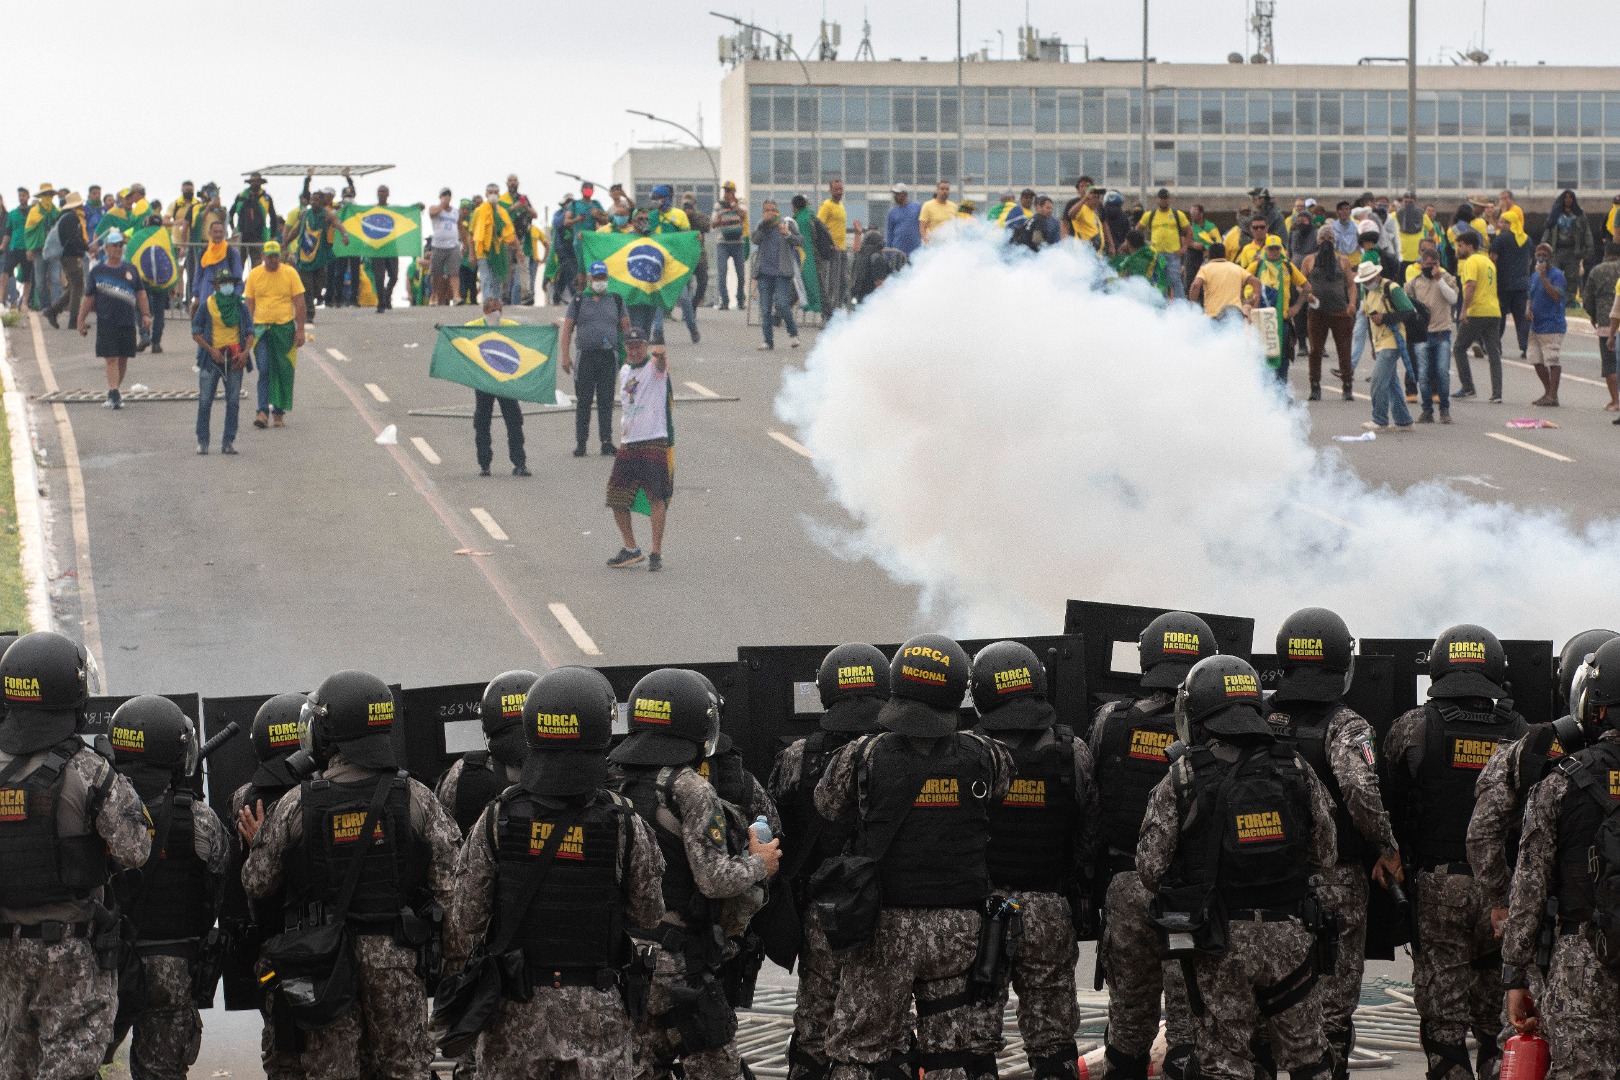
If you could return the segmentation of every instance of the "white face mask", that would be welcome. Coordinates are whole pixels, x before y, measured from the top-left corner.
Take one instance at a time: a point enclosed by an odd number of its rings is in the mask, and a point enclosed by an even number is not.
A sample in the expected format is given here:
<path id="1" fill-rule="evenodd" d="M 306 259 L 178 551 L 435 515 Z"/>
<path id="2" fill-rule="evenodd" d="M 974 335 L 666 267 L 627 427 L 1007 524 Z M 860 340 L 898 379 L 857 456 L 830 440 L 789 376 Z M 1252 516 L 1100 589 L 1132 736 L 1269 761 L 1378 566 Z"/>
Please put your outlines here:
<path id="1" fill-rule="evenodd" d="M 600 295 L 606 293 L 608 286 L 608 281 L 591 280 L 590 287 L 593 293 Z"/>
<path id="2" fill-rule="evenodd" d="M 224 283 L 219 286 L 217 291 L 225 296 L 233 296 L 236 291 L 236 286 L 231 283 Z"/>

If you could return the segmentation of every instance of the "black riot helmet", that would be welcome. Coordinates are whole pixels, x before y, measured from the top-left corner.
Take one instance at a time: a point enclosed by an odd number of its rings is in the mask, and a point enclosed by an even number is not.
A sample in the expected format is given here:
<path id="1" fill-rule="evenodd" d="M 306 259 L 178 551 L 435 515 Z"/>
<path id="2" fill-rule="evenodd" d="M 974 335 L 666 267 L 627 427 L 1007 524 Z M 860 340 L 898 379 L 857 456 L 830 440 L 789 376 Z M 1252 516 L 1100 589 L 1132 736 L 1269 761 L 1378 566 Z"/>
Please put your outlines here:
<path id="1" fill-rule="evenodd" d="M 1560 653 L 1556 675 L 1561 703 L 1573 714 L 1575 697 L 1571 691 L 1571 684 L 1587 657 L 1595 653 L 1602 644 L 1618 636 L 1613 630 L 1593 629 L 1576 634 L 1567 641 Z"/>
<path id="2" fill-rule="evenodd" d="M 291 787 L 298 782 L 299 774 L 289 770 L 288 759 L 300 751 L 303 732 L 302 712 L 309 699 L 304 694 L 284 693 L 271 698 L 262 704 L 256 713 L 250 731 L 250 739 L 259 763 L 251 782 L 259 788 Z"/>
<path id="3" fill-rule="evenodd" d="M 322 682 L 302 710 L 302 747 L 324 768 L 334 750 L 341 749 L 345 761 L 366 769 L 391 770 L 399 768 L 391 739 L 396 710 L 393 694 L 382 680 L 367 672 L 349 670 L 335 673 Z"/>
<path id="4" fill-rule="evenodd" d="M 922 738 L 939 738 L 954 733 L 958 727 L 958 714 L 969 689 L 971 663 L 965 650 L 954 640 L 943 635 L 925 634 L 911 638 L 901 646 L 891 662 L 891 696 L 878 715 L 878 724 L 885 730 Z"/>
<path id="5" fill-rule="evenodd" d="M 1057 717 L 1047 698 L 1047 680 L 1045 668 L 1032 650 L 1017 641 L 1003 640 L 985 646 L 973 659 L 971 669 L 971 695 L 980 717 L 979 727 L 985 730 L 1040 730 L 1051 726 Z"/>
<path id="6" fill-rule="evenodd" d="M 1505 652 L 1496 636 L 1481 626 L 1470 624 L 1459 624 L 1444 631 L 1436 639 L 1429 653 L 1428 668 L 1431 684 L 1427 692 L 1430 699 L 1480 698 L 1495 700 L 1506 698 L 1508 694 L 1503 685 L 1507 670 Z"/>
<path id="7" fill-rule="evenodd" d="M 720 699 L 710 683 L 696 672 L 678 668 L 665 668 L 651 672 L 637 683 L 630 695 L 629 737 L 611 753 L 610 761 L 625 765 L 691 765 L 712 753 L 718 741 L 720 722 Z"/>
<path id="8" fill-rule="evenodd" d="M 0 750 L 12 754 L 30 754 L 61 742 L 74 734 L 88 698 L 87 663 L 83 649 L 63 635 L 48 631 L 37 631 L 18 638 L 0 658 L 0 684 L 3 688 L 5 717 L 0 723 Z"/>
<path id="9" fill-rule="evenodd" d="M 522 727 L 527 694 L 540 676 L 527 670 L 512 670 L 498 675 L 485 687 L 479 707 L 481 725 L 492 755 L 503 764 L 516 767 L 523 763 L 525 755 Z"/>
<path id="10" fill-rule="evenodd" d="M 133 781 L 143 798 L 155 795 L 175 781 L 182 781 L 194 774 L 198 761 L 199 745 L 195 725 L 174 702 L 161 696 L 143 695 L 129 699 L 117 708 L 111 718 L 110 735 L 115 767 Z"/>
<path id="11" fill-rule="evenodd" d="M 1355 641 L 1343 619 L 1336 613 L 1326 608 L 1310 607 L 1295 612 L 1283 622 L 1276 636 L 1276 655 L 1284 673 L 1273 697 L 1280 701 L 1336 702 L 1348 692 L 1354 675 Z"/>
<path id="12" fill-rule="evenodd" d="M 1261 714 L 1262 700 L 1258 674 L 1250 664 L 1236 656 L 1216 655 L 1200 661 L 1188 673 L 1178 692 L 1175 711 L 1178 734 L 1181 741 L 1189 747 L 1203 742 L 1206 733 L 1232 737 L 1272 736 L 1271 727 Z"/>
<path id="13" fill-rule="evenodd" d="M 608 750 L 617 713 L 617 700 L 609 680 L 596 669 L 580 666 L 565 666 L 536 679 L 526 691 L 521 719 L 521 738 L 529 751 L 522 765 L 522 786 L 536 795 L 577 796 L 595 790 L 606 779 Z"/>
<path id="14" fill-rule="evenodd" d="M 1610 708 L 1620 701 L 1620 637 L 1603 643 L 1585 662 L 1573 678 L 1572 693 L 1576 696 L 1571 705 L 1572 715 L 1580 722 L 1585 733 L 1593 739 L 1606 728 L 1620 726 L 1620 713 L 1611 713 Z"/>
<path id="15" fill-rule="evenodd" d="M 824 658 L 818 670 L 816 684 L 824 710 L 820 724 L 821 730 L 858 734 L 878 732 L 877 715 L 890 693 L 890 668 L 888 658 L 873 645 L 862 643 L 846 643 L 831 650 Z"/>
<path id="16" fill-rule="evenodd" d="M 1138 640 L 1140 666 L 1143 674 L 1139 685 L 1144 690 L 1176 690 L 1196 662 L 1219 653 L 1215 637 L 1208 625 L 1198 616 L 1183 611 L 1171 611 L 1158 616 L 1144 629 Z"/>

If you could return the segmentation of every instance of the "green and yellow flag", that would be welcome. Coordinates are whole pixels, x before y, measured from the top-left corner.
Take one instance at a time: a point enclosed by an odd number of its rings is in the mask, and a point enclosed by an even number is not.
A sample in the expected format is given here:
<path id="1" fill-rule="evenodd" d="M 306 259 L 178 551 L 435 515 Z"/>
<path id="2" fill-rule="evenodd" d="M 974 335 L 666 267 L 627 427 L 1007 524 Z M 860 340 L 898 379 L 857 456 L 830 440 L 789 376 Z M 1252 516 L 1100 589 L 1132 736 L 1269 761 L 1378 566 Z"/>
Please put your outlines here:
<path id="1" fill-rule="evenodd" d="M 383 257 L 419 257 L 422 253 L 421 211 L 414 207 L 346 205 L 341 210 L 341 227 L 350 235 L 350 244 L 342 251 L 345 257 L 378 258 Z"/>
<path id="2" fill-rule="evenodd" d="M 178 284 L 179 274 L 169 230 L 161 225 L 133 229 L 127 239 L 127 258 L 135 267 L 148 288 L 166 292 Z"/>
<path id="3" fill-rule="evenodd" d="M 457 383 L 495 396 L 550 405 L 556 403 L 556 364 L 553 359 L 559 338 L 557 326 L 515 325 L 506 326 L 466 325 L 442 326 L 430 362 L 430 376 Z"/>
<path id="4" fill-rule="evenodd" d="M 673 310 L 700 257 L 702 236 L 695 232 L 666 233 L 655 237 L 636 234 L 586 232 L 580 235 L 583 269 L 596 261 L 603 261 L 608 269 L 610 291 L 620 295 L 628 305 L 660 305 L 666 312 Z"/>

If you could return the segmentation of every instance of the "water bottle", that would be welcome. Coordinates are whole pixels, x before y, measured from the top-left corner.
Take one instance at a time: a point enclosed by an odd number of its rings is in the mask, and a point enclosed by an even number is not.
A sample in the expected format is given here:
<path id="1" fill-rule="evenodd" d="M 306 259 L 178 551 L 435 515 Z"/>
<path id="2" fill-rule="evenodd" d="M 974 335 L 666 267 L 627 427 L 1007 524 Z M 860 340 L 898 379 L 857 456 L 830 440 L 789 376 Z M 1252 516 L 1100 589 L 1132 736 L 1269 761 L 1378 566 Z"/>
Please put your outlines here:
<path id="1" fill-rule="evenodd" d="M 1505 1043 L 1499 1080 L 1545 1080 L 1549 1067 L 1549 1045 L 1539 1034 L 1515 1034 Z"/>
<path id="2" fill-rule="evenodd" d="M 768 844 L 773 838 L 773 832 L 766 817 L 761 813 L 749 827 L 757 841 L 761 844 Z"/>

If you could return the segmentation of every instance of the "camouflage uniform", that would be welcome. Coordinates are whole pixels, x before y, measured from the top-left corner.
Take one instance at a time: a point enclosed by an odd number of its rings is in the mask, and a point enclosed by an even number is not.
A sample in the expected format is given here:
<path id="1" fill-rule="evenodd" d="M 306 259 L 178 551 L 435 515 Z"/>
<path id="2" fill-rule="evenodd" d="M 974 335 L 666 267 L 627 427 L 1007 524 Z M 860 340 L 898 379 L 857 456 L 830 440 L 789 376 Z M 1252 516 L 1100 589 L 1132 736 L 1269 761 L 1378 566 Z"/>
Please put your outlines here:
<path id="1" fill-rule="evenodd" d="M 416 972 L 418 953 L 387 935 L 363 934 L 354 937 L 359 990 L 355 1006 L 341 1019 L 326 1027 L 306 1032 L 301 1064 L 310 1080 L 347 1080 L 359 1077 L 393 1078 L 423 1075 L 434 1057 L 427 1026 L 427 1003 L 424 984 Z M 243 887 L 251 899 L 263 898 L 282 884 L 285 867 L 296 855 L 303 833 L 302 789 L 295 789 L 282 796 L 257 835 L 242 870 Z M 448 911 L 453 901 L 453 872 L 461 838 L 455 824 L 427 787 L 409 779 L 410 825 L 413 833 L 424 838 L 430 851 L 427 885 L 437 902 Z M 340 747 L 323 774 L 337 784 L 373 780 L 383 774 L 342 762 Z"/>
<path id="2" fill-rule="evenodd" d="M 434 790 L 434 794 L 449 814 L 455 815 L 460 779 L 467 767 L 465 758 L 458 758 L 443 775 Z M 504 786 L 518 783 L 522 772 L 518 767 L 504 764 L 491 756 L 490 762 L 500 770 L 500 774 L 504 779 Z"/>
<path id="3" fill-rule="evenodd" d="M 853 950 L 845 961 L 834 1008 L 834 1021 L 826 1041 L 826 1053 L 834 1063 L 831 1080 L 866 1080 L 878 1076 L 894 1076 L 895 1064 L 908 1058 L 914 1044 L 920 1062 L 933 1080 L 974 1080 L 965 1066 L 927 1067 L 928 1055 L 989 1059 L 992 1074 L 999 1033 L 987 1031 L 977 1012 L 968 1006 L 967 975 L 976 954 L 983 915 L 976 909 L 884 907 L 872 942 Z M 875 736 L 867 736 L 842 747 L 833 757 L 815 791 L 815 805 L 826 819 L 837 822 L 858 813 L 857 767 L 862 751 Z M 998 801 L 1005 797 L 1012 781 L 1011 756 L 997 743 L 986 738 L 993 776 L 986 799 Z M 913 997 L 918 1005 L 915 1041 L 908 1026 Z"/>
<path id="4" fill-rule="evenodd" d="M 0 1061 L 0 1080 L 80 1080 L 97 1075 L 105 1049 L 111 1040 L 117 993 L 117 973 L 99 968 L 89 939 L 74 936 L 51 944 L 39 938 L 17 938 L 0 933 Z M 127 779 L 112 773 L 111 764 L 84 748 L 68 760 L 57 818 L 61 836 L 80 835 L 92 831 L 104 840 L 113 863 L 128 868 L 143 866 L 150 852 L 149 820 L 144 805 Z M 0 909 L 0 924 L 30 926 L 53 920 L 75 925 L 91 918 L 91 903 L 68 902 L 23 909 Z M 86 822 L 86 802 L 90 788 L 109 785 L 93 823 Z M 17 779 L 24 779 L 45 760 L 44 752 L 28 756 L 34 760 Z M 0 751 L 0 772 L 10 766 L 14 756 Z M 105 890 L 96 889 L 91 899 L 100 904 Z"/>
<path id="5" fill-rule="evenodd" d="M 574 986 L 555 988 L 538 985 L 529 1003 L 502 1000 L 489 1027 L 478 1037 L 477 1072 L 487 1080 L 558 1076 L 588 1080 L 630 1080 L 636 1070 L 633 1058 L 635 1031 L 618 991 Z M 446 971 L 460 970 L 475 942 L 485 935 L 496 893 L 498 871 L 486 808 L 462 847 L 456 867 L 456 891 L 445 934 Z M 627 878 L 621 883 L 628 925 L 656 925 L 664 916 L 662 891 L 663 857 L 649 828 L 637 815 L 629 814 Z"/>
<path id="6" fill-rule="evenodd" d="M 261 1064 L 266 1080 L 305 1080 L 305 1074 L 299 1055 L 296 1051 L 278 1048 L 275 1036 L 275 1027 L 271 1014 L 271 1002 L 267 994 L 261 1011 L 265 1017 L 261 1035 Z M 251 781 L 243 784 L 231 795 L 231 823 L 233 828 L 253 786 Z M 271 930 L 279 931 L 282 925 L 278 922 Z"/>
<path id="7" fill-rule="evenodd" d="M 112 1040 L 104 1059 L 108 1060 L 133 1027 L 129 1061 L 131 1076 L 137 1080 L 184 1080 L 199 1052 L 202 1033 L 202 1017 L 192 998 L 191 960 L 187 957 L 147 951 L 150 944 L 142 938 L 138 947 L 144 972 L 145 990 L 140 1012 L 117 1016 Z M 206 803 L 194 802 L 194 851 L 216 883 L 228 872 L 233 854 L 230 835 L 216 813 Z"/>
<path id="8" fill-rule="evenodd" d="M 1561 1080 L 1613 1080 L 1620 1053 L 1620 982 L 1597 958 L 1586 935 L 1578 929 L 1556 935 L 1543 992 L 1535 999 L 1541 1018 L 1541 1030 L 1550 1043 L 1552 1073 Z M 1512 885 L 1510 914 L 1502 930 L 1503 979 L 1510 985 L 1527 986 L 1526 973 L 1534 969 L 1537 940 L 1548 898 L 1557 880 L 1561 825 L 1566 798 L 1587 798 L 1557 769 L 1531 790 L 1525 810 L 1523 833 Z M 1600 736 L 1605 743 L 1620 742 L 1620 733 L 1610 729 Z"/>
<path id="9" fill-rule="evenodd" d="M 1303 962 L 1314 943 L 1314 935 L 1295 917 L 1279 923 L 1230 919 L 1226 952 L 1220 956 L 1197 956 L 1192 963 L 1198 993 L 1206 1011 L 1199 1021 L 1195 1057 L 1200 1076 L 1211 1080 L 1254 1080 L 1255 1034 L 1268 1025 L 1276 1063 L 1300 1078 L 1322 1074 L 1332 1059 L 1322 1028 L 1320 1006 L 1315 993 L 1267 1020 L 1260 1015 L 1256 992 L 1277 985 Z M 1136 856 L 1140 887 L 1153 896 L 1172 863 L 1181 833 L 1188 823 L 1183 821 L 1173 780 L 1190 781 L 1191 761 L 1185 757 L 1171 766 L 1171 774 L 1155 789 L 1143 824 Z M 1299 760 L 1310 792 L 1309 890 L 1316 897 L 1323 875 L 1337 860 L 1332 798 L 1308 764 Z M 1218 759 L 1235 761 L 1236 749 L 1212 737 L 1207 744 Z"/>

